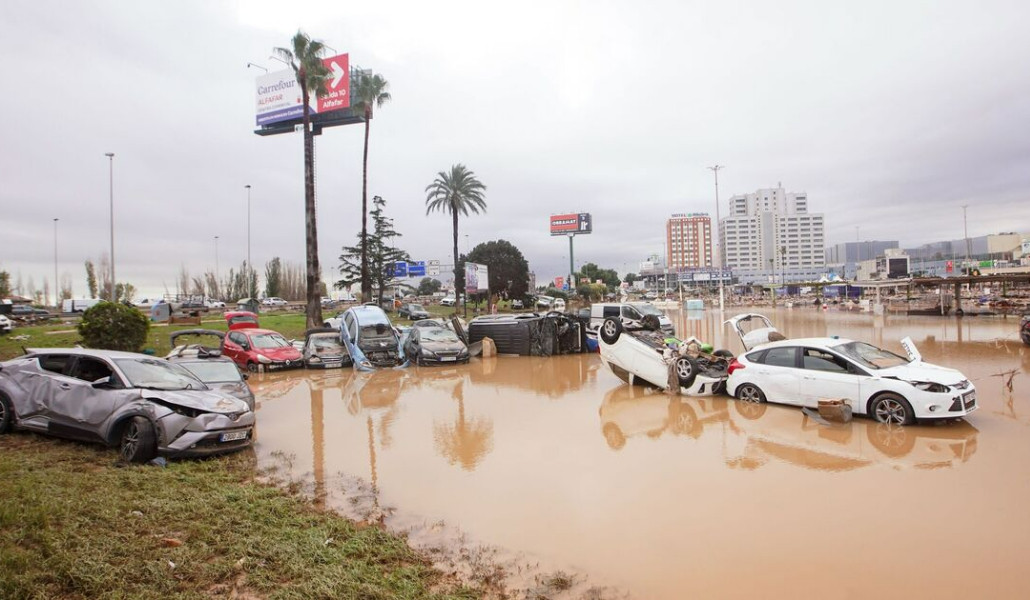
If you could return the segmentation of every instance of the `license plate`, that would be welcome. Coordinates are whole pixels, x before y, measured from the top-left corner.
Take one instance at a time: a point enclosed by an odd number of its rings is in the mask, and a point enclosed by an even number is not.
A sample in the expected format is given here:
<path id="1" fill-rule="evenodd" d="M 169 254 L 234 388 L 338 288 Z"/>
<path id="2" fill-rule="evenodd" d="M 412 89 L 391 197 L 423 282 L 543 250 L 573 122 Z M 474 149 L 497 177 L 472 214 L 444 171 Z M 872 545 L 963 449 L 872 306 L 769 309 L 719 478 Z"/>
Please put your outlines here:
<path id="1" fill-rule="evenodd" d="M 452 356 L 445 356 L 440 358 L 441 362 L 456 361 L 456 357 Z"/>
<path id="2" fill-rule="evenodd" d="M 967 409 L 975 405 L 976 397 L 974 392 L 969 392 L 963 396 L 963 400 L 964 408 Z"/>
<path id="3" fill-rule="evenodd" d="M 221 434 L 219 440 L 221 442 L 226 442 L 242 440 L 248 438 L 248 431 L 244 430 L 245 431 L 226 432 Z"/>
<path id="4" fill-rule="evenodd" d="M 342 368 L 342 363 L 326 363 L 325 366 L 326 369 L 341 368 Z"/>

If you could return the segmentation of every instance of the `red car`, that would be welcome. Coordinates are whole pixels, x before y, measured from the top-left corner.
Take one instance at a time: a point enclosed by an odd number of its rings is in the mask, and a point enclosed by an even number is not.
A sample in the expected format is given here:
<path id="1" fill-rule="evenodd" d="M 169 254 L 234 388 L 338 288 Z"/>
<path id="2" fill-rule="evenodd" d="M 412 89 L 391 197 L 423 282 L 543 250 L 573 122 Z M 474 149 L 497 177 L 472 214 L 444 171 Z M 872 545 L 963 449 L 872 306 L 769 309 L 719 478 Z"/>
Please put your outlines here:
<path id="1" fill-rule="evenodd" d="M 258 328 L 257 314 L 243 311 L 232 311 L 224 315 L 228 324 L 229 332 L 223 340 L 222 355 L 231 358 L 239 367 L 252 372 L 258 370 L 259 365 L 268 370 L 304 367 L 301 352 L 292 346 L 290 342 L 276 331 Z"/>

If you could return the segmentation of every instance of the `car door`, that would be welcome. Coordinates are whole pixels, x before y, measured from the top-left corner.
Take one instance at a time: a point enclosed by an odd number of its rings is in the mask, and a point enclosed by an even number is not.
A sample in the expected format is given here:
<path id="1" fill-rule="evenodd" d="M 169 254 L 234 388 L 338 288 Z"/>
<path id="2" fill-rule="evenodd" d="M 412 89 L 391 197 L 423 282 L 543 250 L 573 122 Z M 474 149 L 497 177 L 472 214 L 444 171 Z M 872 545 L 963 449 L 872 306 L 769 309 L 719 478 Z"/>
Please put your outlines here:
<path id="1" fill-rule="evenodd" d="M 622 324 L 629 329 L 638 329 L 642 327 L 642 323 L 643 315 L 633 307 L 627 306 L 623 306 L 621 309 Z"/>
<path id="2" fill-rule="evenodd" d="M 102 439 L 101 428 L 118 408 L 139 396 L 135 389 L 127 389 L 110 364 L 101 358 L 89 356 L 77 356 L 70 367 L 68 377 L 61 381 L 51 402 L 53 417 L 50 423 L 50 430 L 55 434 L 82 439 Z M 96 388 L 93 384 L 107 380 L 106 383 Z"/>
<path id="3" fill-rule="evenodd" d="M 230 331 L 224 339 L 223 344 L 223 354 L 234 361 L 238 366 L 246 367 L 246 357 L 243 349 L 243 345 L 246 341 L 246 337 L 241 333 L 237 331 Z"/>
<path id="4" fill-rule="evenodd" d="M 52 411 L 51 402 L 62 384 L 66 384 L 68 378 L 66 373 L 72 361 L 71 355 L 65 354 L 41 354 L 36 359 L 38 369 L 27 368 L 19 372 L 20 383 L 27 392 L 26 407 L 19 407 L 19 418 L 22 425 L 37 429 L 46 429 L 47 424 L 52 417 Z"/>
<path id="5" fill-rule="evenodd" d="M 802 371 L 800 382 L 801 403 L 805 406 L 816 408 L 820 399 L 843 399 L 848 401 L 854 409 L 858 406 L 861 377 L 848 361 L 826 350 L 809 347 L 801 347 L 800 354 Z"/>
<path id="6" fill-rule="evenodd" d="M 761 388 L 765 394 L 767 400 L 772 402 L 796 405 L 801 404 L 800 393 L 801 370 L 797 366 L 797 360 L 798 348 L 793 346 L 785 346 L 766 349 L 761 364 L 756 364 L 755 376 L 750 379 Z"/>

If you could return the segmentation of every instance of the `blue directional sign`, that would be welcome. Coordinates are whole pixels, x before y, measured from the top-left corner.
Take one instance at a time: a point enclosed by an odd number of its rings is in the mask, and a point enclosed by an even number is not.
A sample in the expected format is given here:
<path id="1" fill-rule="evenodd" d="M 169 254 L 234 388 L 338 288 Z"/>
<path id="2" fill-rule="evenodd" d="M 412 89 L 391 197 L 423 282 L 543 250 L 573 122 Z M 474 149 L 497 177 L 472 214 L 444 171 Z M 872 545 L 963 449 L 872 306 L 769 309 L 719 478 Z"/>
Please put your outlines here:
<path id="1" fill-rule="evenodd" d="M 395 269 L 394 272 L 394 277 L 399 278 L 408 276 L 408 263 L 404 261 L 399 261 L 394 264 Z"/>
<path id="2" fill-rule="evenodd" d="M 426 265 L 425 261 L 413 261 L 408 266 L 408 270 L 407 275 L 410 277 L 422 277 L 426 276 Z"/>

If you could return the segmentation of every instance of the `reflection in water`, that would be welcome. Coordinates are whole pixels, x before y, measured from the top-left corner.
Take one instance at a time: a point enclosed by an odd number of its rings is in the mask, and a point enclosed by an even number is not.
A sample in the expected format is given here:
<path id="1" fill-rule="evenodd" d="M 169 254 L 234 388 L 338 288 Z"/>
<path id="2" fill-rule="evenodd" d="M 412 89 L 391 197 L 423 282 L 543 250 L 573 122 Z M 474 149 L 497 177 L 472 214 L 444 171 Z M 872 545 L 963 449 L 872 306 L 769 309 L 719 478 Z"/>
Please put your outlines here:
<path id="1" fill-rule="evenodd" d="M 899 339 L 911 335 L 927 361 L 958 368 L 976 383 L 981 408 L 965 422 L 890 429 L 863 417 L 843 426 L 824 426 L 794 407 L 743 404 L 729 398 L 679 398 L 623 384 L 592 355 L 475 359 L 467 366 L 378 371 L 370 374 L 293 372 L 259 375 L 251 379 L 260 406 L 258 456 L 266 465 L 278 455 L 294 456 L 292 475 L 329 492 L 327 503 L 359 519 L 382 520 L 388 528 L 425 527 L 434 539 L 437 523 L 460 527 L 471 543 L 504 547 L 551 568 L 575 563 L 588 580 L 627 589 L 640 598 L 799 597 L 797 565 L 804 565 L 803 584 L 827 598 L 872 597 L 882 593 L 882 579 L 856 576 L 855 565 L 889 564 L 904 572 L 921 572 L 932 559 L 934 578 L 893 578 L 890 596 L 901 597 L 1024 597 L 1025 585 L 1010 576 L 1030 552 L 1030 522 L 1016 517 L 1030 501 L 1024 457 L 1030 456 L 1029 349 L 1019 345 L 1014 320 L 901 317 L 796 308 L 763 310 L 788 337 L 836 335 L 870 341 L 900 352 Z M 738 353 L 740 342 L 721 325 L 725 316 L 707 310 L 699 316 L 672 314 L 680 331 Z M 900 515 L 891 522 L 890 543 L 883 543 L 869 517 Z M 822 506 L 855 508 L 833 514 L 832 527 L 822 527 Z M 1020 368 L 1010 393 L 996 374 Z M 748 577 L 739 577 L 740 564 L 747 564 Z"/>
<path id="2" fill-rule="evenodd" d="M 454 423 L 434 423 L 434 441 L 437 449 L 452 465 L 458 462 L 465 471 L 472 471 L 492 448 L 493 424 L 489 418 L 477 417 L 468 420 L 465 415 L 464 396 L 464 380 L 459 380 L 452 393 L 452 398 L 457 401 L 458 415 Z"/>
<path id="3" fill-rule="evenodd" d="M 622 384 L 607 392 L 599 411 L 602 433 L 608 446 L 617 451 L 625 446 L 628 437 L 638 436 L 656 439 L 666 433 L 698 439 L 704 434 L 719 437 L 725 464 L 732 468 L 757 469 L 772 459 L 807 469 L 827 471 L 845 471 L 877 464 L 895 467 L 924 468 L 952 467 L 967 461 L 975 451 L 978 430 L 967 422 L 905 427 L 890 426 L 865 419 L 858 419 L 846 424 L 826 424 L 811 418 L 804 412 L 791 408 L 739 402 L 724 398 L 693 398 L 669 396 L 653 389 Z"/>

